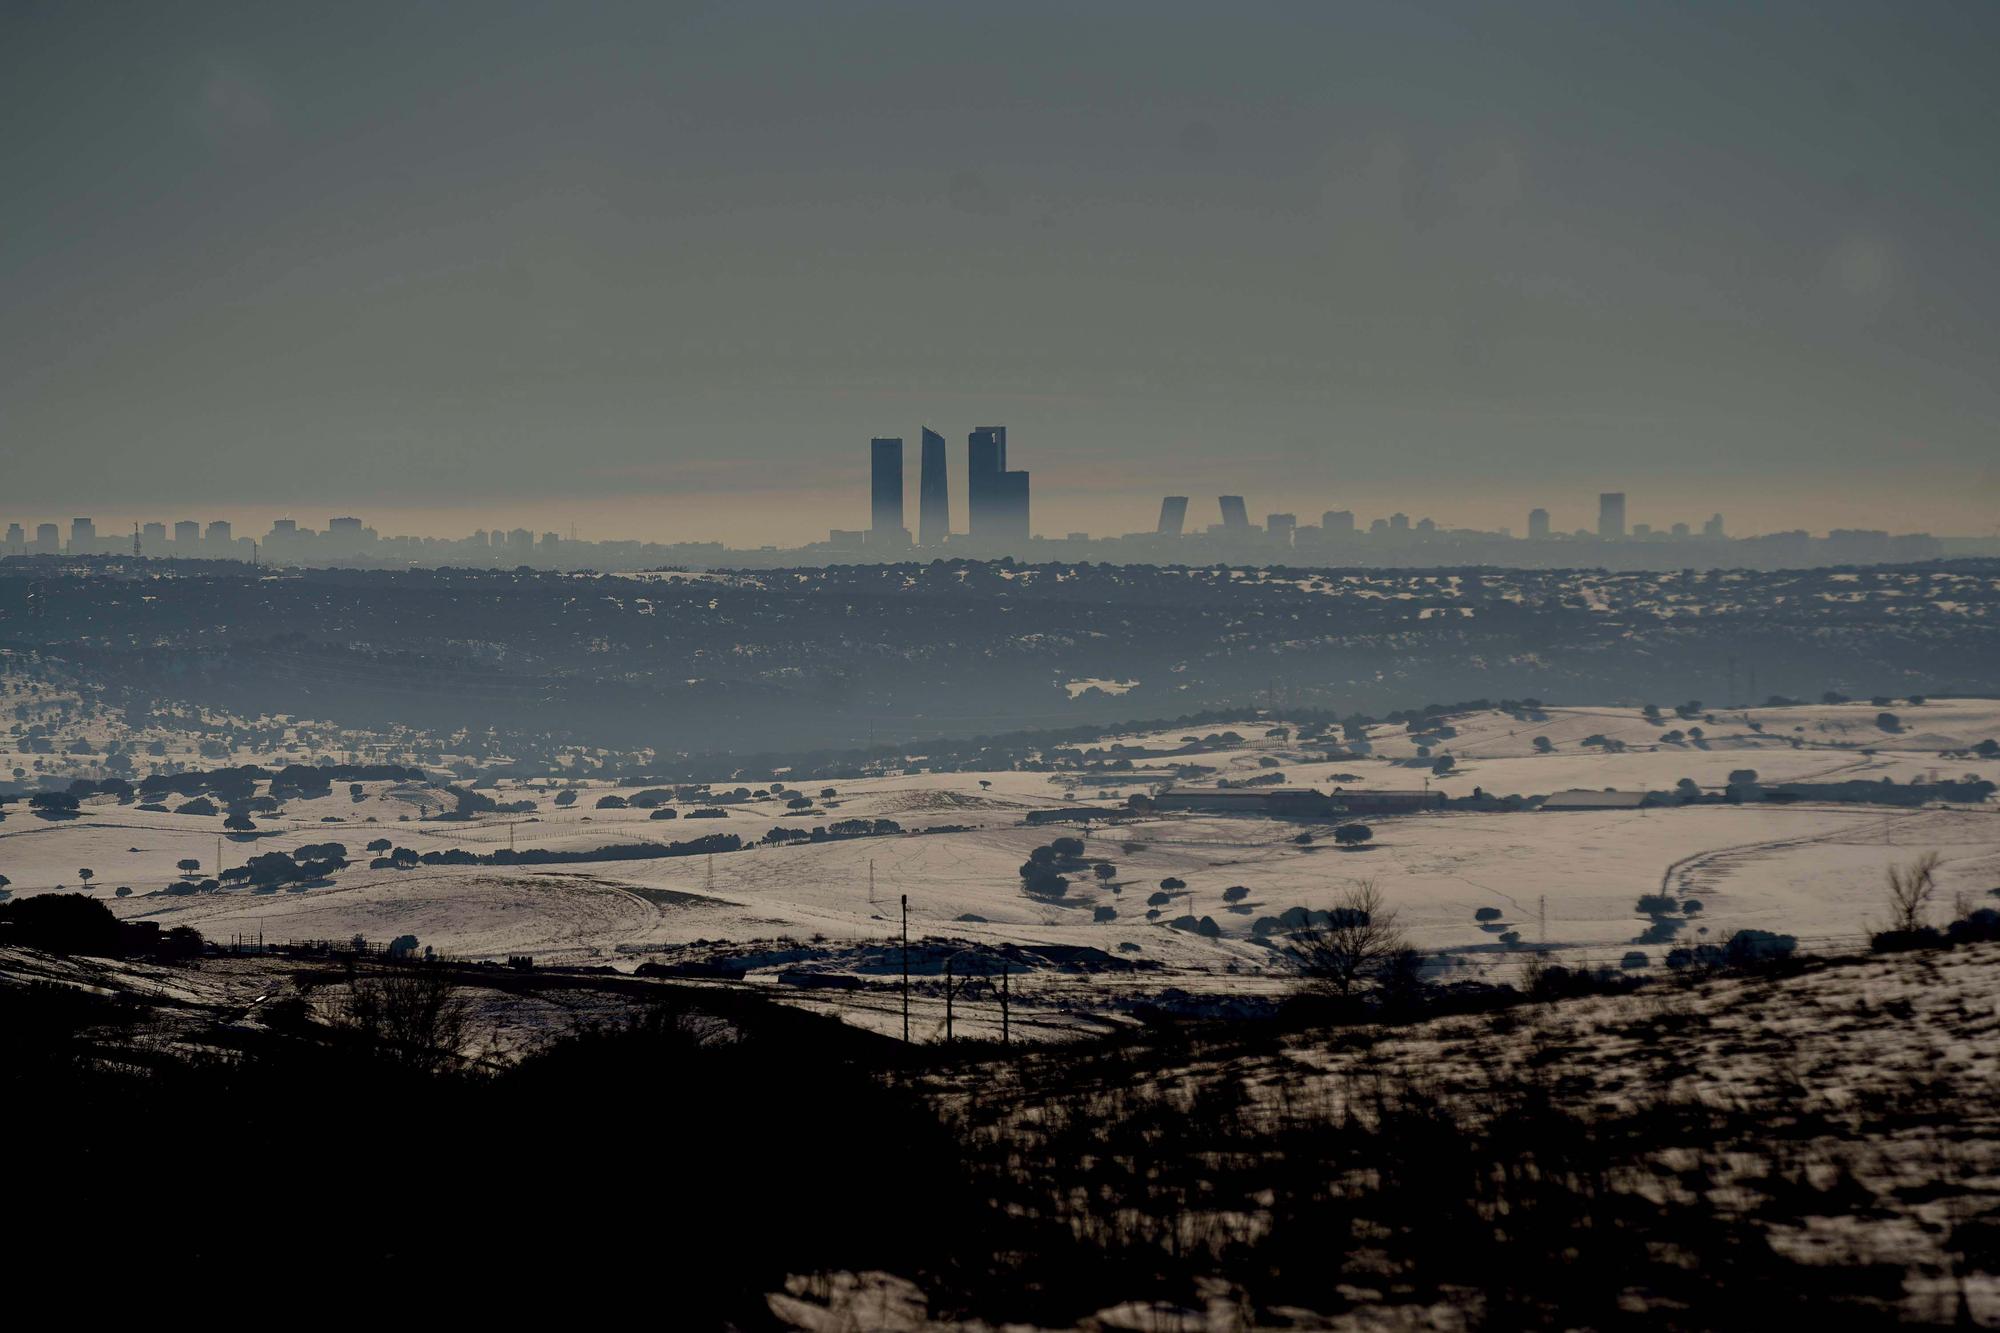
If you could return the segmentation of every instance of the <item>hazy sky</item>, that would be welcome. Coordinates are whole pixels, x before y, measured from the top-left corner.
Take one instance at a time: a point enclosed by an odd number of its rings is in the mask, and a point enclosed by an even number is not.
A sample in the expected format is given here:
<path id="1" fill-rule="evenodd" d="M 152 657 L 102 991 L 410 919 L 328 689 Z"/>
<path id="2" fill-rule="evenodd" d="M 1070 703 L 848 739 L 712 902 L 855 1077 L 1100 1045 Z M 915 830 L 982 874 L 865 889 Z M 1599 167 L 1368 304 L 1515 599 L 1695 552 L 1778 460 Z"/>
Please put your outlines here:
<path id="1" fill-rule="evenodd" d="M 1006 423 L 1013 462 L 1034 472 L 1036 530 L 1149 528 L 1160 495 L 1246 494 L 1253 514 L 1344 507 L 1522 529 L 1527 505 L 1547 503 L 1561 528 L 1590 522 L 1598 489 L 1631 491 L 1631 518 L 1661 524 L 1724 510 L 1735 529 L 1852 524 L 1993 533 L 2000 458 L 2000 5 L 1236 4 L 336 4 L 0 4 L 0 520 L 361 515 L 398 530 L 582 524 L 585 534 L 790 542 L 865 524 L 867 439 L 943 430 L 958 471 L 970 427 Z"/>

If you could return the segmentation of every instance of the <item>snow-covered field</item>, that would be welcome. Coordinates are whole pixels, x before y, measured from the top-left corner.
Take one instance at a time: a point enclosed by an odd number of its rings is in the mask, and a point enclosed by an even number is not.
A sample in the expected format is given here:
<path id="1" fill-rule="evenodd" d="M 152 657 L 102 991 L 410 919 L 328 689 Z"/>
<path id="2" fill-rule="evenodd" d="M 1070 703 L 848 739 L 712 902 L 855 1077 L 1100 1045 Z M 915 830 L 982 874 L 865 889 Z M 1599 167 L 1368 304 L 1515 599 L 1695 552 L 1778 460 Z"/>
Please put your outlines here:
<path id="1" fill-rule="evenodd" d="M 776 798 L 726 805 L 726 818 L 651 817 L 649 809 L 596 809 L 598 799 L 640 789 L 583 783 L 572 807 L 555 806 L 556 785 L 502 782 L 486 794 L 538 803 L 534 813 L 438 821 L 447 797 L 425 784 L 373 783 L 257 816 L 255 835 L 224 835 L 219 818 L 154 812 L 94 796 L 76 821 L 45 822 L 14 803 L 0 827 L 0 869 L 16 895 L 65 889 L 109 898 L 120 915 L 195 927 L 213 941 L 416 937 L 450 955 L 632 966 L 695 942 L 795 940 L 834 948 L 893 937 L 907 894 L 911 937 L 954 937 L 976 945 L 1081 945 L 1158 965 L 1155 984 L 1254 988 L 1275 962 L 1254 924 L 1291 908 L 1326 909 L 1356 880 L 1375 881 L 1417 947 L 1470 976 L 1522 965 L 1527 946 L 1547 946 L 1574 963 L 1617 964 L 1636 949 L 1655 967 L 1673 942 L 1718 941 L 1743 926 L 1784 932 L 1823 952 L 1854 947 L 1881 918 L 1884 869 L 1930 850 L 1941 855 L 1939 913 L 1959 894 L 1982 898 L 2000 882 L 2000 809 L 1748 804 L 1573 812 L 1442 812 L 1372 819 L 1373 844 L 1353 853 L 1332 846 L 1324 827 L 1256 817 L 1162 814 L 1107 824 L 1026 826 L 1028 811 L 1148 789 L 1172 762 L 1197 761 L 1230 778 L 1281 770 L 1290 785 L 1416 788 L 1427 778 L 1448 793 L 1541 794 L 1573 788 L 1672 790 L 1682 777 L 1713 790 L 1735 769 L 1754 768 L 1764 780 L 2000 776 L 2000 762 L 1966 753 L 2000 730 L 2000 701 L 1954 700 L 1899 707 L 1903 730 L 1883 732 L 1871 704 L 1750 710 L 1649 722 L 1635 709 L 1552 709 L 1532 723 L 1494 711 L 1451 719 L 1455 734 L 1431 750 L 1456 760 L 1447 775 L 1408 765 L 1416 746 L 1402 727 L 1374 727 L 1369 755 L 1327 764 L 1277 724 L 1237 724 L 1242 743 L 1173 761 L 1145 759 L 1111 783 L 1074 772 L 926 772 L 854 779 L 787 778 L 816 804 L 791 812 Z M 690 857 L 532 867 L 458 866 L 370 870 L 365 845 L 380 838 L 415 851 L 590 848 L 732 833 L 754 843 L 775 825 L 804 829 L 846 818 L 894 819 L 905 833 Z M 172 896 L 161 892 L 189 859 L 207 876 L 259 853 L 341 841 L 356 864 L 316 886 Z M 1064 834 L 1084 837 L 1088 859 L 1116 867 L 1108 883 L 1078 874 L 1060 903 L 1024 896 L 1016 870 L 1034 848 Z M 1637 896 L 1661 891 L 1701 904 L 1644 945 Z M 1114 740 L 1173 749 L 1187 732 Z M 1703 726 L 1701 743 L 1661 742 L 1662 731 Z M 1213 937 L 1168 925 L 1184 917 L 1214 921 Z M 1587 735 L 1623 741 L 1623 753 L 1580 744 Z M 1148 903 L 1168 877 L 1186 881 L 1161 904 Z"/>

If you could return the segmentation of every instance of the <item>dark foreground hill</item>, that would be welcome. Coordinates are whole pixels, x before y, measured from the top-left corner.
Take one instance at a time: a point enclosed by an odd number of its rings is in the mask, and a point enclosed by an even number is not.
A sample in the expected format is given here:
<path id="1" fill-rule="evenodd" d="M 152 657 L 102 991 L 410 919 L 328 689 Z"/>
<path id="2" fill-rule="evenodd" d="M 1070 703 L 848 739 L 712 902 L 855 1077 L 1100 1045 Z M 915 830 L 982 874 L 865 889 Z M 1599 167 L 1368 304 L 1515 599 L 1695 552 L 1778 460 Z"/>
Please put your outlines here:
<path id="1" fill-rule="evenodd" d="M 2000 945 L 1976 945 L 1393 1023 L 1341 1023 L 1301 1010 L 1262 1024 L 1160 1025 L 1090 1045 L 1032 1049 L 900 1047 L 729 988 L 611 978 L 208 956 L 197 964 L 75 959 L 0 947 L 0 1022 L 15 1225 L 7 1251 L 14 1290 L 90 1292 L 143 1251 L 164 1281 L 301 1299 L 409 1294 L 461 1313 L 550 1297 L 685 1327 L 896 1326 L 1687 1328 L 1993 1323 L 2000 1309 Z"/>

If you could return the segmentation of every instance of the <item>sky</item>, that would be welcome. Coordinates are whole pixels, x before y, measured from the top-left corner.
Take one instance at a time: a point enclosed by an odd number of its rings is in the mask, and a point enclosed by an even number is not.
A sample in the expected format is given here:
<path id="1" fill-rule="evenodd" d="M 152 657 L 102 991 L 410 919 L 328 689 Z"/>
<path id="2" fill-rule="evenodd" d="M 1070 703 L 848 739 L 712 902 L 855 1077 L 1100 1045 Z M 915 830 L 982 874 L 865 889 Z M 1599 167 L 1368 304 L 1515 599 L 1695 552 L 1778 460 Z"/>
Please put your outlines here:
<path id="1" fill-rule="evenodd" d="M 1214 494 L 1244 493 L 1253 515 L 1341 508 L 1520 531 L 1537 503 L 1564 529 L 1592 524 L 1599 490 L 1628 491 L 1631 519 L 1661 526 L 1724 511 L 1734 531 L 1863 526 L 1981 535 L 2000 531 L 2000 228 L 2000 4 L 1677 4 L 840 3 L 0 4 L 0 521 L 268 518 L 359 514 L 385 531 L 456 533 L 500 524 L 601 536 L 791 544 L 867 523 L 867 439 L 905 437 L 913 521 L 918 427 L 943 431 L 958 475 L 973 426 L 1008 425 L 1011 465 L 1032 472 L 1037 532 L 1147 530 L 1165 492 L 1196 496 L 1191 522 L 1214 521 Z"/>

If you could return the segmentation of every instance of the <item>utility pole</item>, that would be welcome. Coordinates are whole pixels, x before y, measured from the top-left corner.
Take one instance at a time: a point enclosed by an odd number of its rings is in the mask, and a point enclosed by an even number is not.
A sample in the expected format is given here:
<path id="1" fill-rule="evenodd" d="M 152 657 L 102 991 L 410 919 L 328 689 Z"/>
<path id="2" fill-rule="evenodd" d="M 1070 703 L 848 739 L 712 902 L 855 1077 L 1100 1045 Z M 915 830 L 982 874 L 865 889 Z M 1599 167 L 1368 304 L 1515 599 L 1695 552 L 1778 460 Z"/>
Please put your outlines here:
<path id="1" fill-rule="evenodd" d="M 133 528 L 132 553 L 135 559 L 140 558 L 142 553 L 139 523 L 134 521 Z"/>
<path id="2" fill-rule="evenodd" d="M 1546 924 L 1546 894 L 1538 896 L 1538 928 L 1541 942 L 1545 947 L 1547 943 Z"/>
<path id="3" fill-rule="evenodd" d="M 1003 1044 L 1010 1044 L 1009 1009 L 1009 986 L 1008 981 L 1009 973 L 1006 961 L 1003 957 L 1002 964 L 1001 1006 L 1003 1029 Z"/>
<path id="4" fill-rule="evenodd" d="M 902 996 L 903 1038 L 907 1046 L 910 1040 L 909 1029 L 909 959 L 908 938 L 907 893 L 901 896 L 902 936 Z"/>
<path id="5" fill-rule="evenodd" d="M 218 835 L 216 841 L 216 854 L 215 859 L 216 875 L 218 879 L 222 870 L 222 837 Z"/>
<path id="6" fill-rule="evenodd" d="M 945 969 L 946 991 L 946 1039 L 949 1044 L 953 1039 L 953 968 L 956 955 L 946 958 Z"/>
<path id="7" fill-rule="evenodd" d="M 872 907 L 877 904 L 875 869 L 875 860 L 871 858 L 869 864 L 869 889 L 868 902 Z"/>

